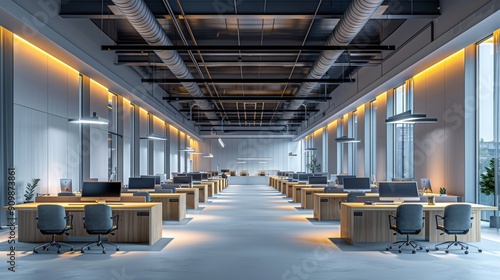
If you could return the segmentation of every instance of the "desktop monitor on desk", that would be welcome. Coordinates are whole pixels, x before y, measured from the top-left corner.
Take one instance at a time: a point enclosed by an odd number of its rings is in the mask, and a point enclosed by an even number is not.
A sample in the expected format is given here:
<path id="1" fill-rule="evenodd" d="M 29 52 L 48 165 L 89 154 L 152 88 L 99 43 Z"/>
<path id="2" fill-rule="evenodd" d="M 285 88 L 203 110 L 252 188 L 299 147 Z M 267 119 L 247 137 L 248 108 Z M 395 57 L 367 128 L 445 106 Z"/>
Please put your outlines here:
<path id="1" fill-rule="evenodd" d="M 299 173 L 298 176 L 298 180 L 299 184 L 302 183 L 302 184 L 306 184 L 308 182 L 309 178 L 310 177 L 314 175 L 311 173 Z"/>
<path id="2" fill-rule="evenodd" d="M 174 176 L 173 178 L 173 182 L 174 184 L 189 185 L 191 188 L 192 181 L 193 181 L 191 176 Z"/>
<path id="3" fill-rule="evenodd" d="M 208 181 L 209 177 L 209 174 L 207 173 L 201 173 L 202 179 L 202 181 Z"/>
<path id="4" fill-rule="evenodd" d="M 299 180 L 299 174 L 301 173 L 293 173 L 292 176 L 292 182 L 298 182 Z"/>
<path id="5" fill-rule="evenodd" d="M 344 179 L 347 178 L 354 178 L 357 176 L 353 175 L 336 175 L 337 182 L 339 185 L 343 185 L 344 183 Z"/>
<path id="6" fill-rule="evenodd" d="M 431 183 L 429 178 L 421 178 L 421 184 L 422 194 L 427 193 L 432 193 Z"/>
<path id="7" fill-rule="evenodd" d="M 202 177 L 203 179 L 202 173 L 188 173 L 187 176 L 191 176 L 192 178 L 192 183 L 195 184 L 200 184 L 202 181 Z"/>
<path id="8" fill-rule="evenodd" d="M 60 192 L 63 193 L 71 193 L 72 191 L 72 179 L 60 179 Z"/>
<path id="9" fill-rule="evenodd" d="M 100 202 L 105 201 L 103 202 L 114 201 L 120 201 L 121 189 L 121 182 L 114 181 L 112 182 L 94 182 L 84 181 L 82 187 L 82 191 L 80 200 L 83 202 Z"/>
<path id="10" fill-rule="evenodd" d="M 320 184 L 327 185 L 328 183 L 328 181 L 327 176 L 312 176 L 308 177 L 308 184 Z"/>
<path id="11" fill-rule="evenodd" d="M 154 190 L 155 188 L 156 178 L 152 177 L 130 177 L 129 180 L 128 189 L 131 190 Z"/>
<path id="12" fill-rule="evenodd" d="M 347 177 L 343 178 L 343 188 L 345 192 L 370 192 L 371 190 L 370 182 L 368 177 Z"/>
<path id="13" fill-rule="evenodd" d="M 156 185 L 160 185 L 162 183 L 161 178 L 161 176 L 159 175 L 140 175 L 141 178 L 153 178 L 155 179 L 155 183 Z"/>
<path id="14" fill-rule="evenodd" d="M 379 182 L 378 186 L 379 188 L 379 201 L 420 201 L 419 193 L 418 188 L 417 181 L 409 182 L 401 181 L 399 182 Z"/>

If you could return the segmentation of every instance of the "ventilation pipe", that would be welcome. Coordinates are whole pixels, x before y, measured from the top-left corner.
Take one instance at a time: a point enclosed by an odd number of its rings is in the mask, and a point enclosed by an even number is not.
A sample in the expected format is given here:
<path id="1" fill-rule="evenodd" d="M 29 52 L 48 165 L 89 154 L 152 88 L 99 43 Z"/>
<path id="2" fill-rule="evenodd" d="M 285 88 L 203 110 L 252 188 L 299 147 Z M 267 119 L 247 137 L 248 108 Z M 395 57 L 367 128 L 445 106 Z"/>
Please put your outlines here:
<path id="1" fill-rule="evenodd" d="M 156 46 L 172 46 L 173 44 L 165 32 L 143 0 L 112 0 L 126 18 L 149 45 Z M 155 52 L 158 56 L 178 79 L 192 79 L 194 78 L 184 62 L 181 58 L 177 51 L 171 50 L 157 50 Z M 181 83 L 193 97 L 205 97 L 197 83 L 192 82 Z M 208 110 L 213 109 L 210 103 L 206 100 L 195 100 L 196 104 L 203 110 Z M 217 115 L 213 112 L 205 112 L 208 119 L 218 119 Z"/>
<path id="2" fill-rule="evenodd" d="M 383 0 L 353 0 L 325 43 L 325 46 L 347 46 L 360 31 L 370 18 L 383 2 Z M 325 50 L 320 53 L 319 57 L 314 63 L 312 67 L 309 71 L 306 77 L 308 79 L 320 79 L 331 67 L 335 61 L 339 58 L 343 51 Z M 318 84 L 315 82 L 303 82 L 295 94 L 295 97 L 306 97 L 313 89 Z M 289 105 L 287 109 L 290 110 L 297 110 L 303 104 L 304 100 L 293 100 Z M 292 118 L 295 113 L 287 112 L 282 115 L 282 120 L 288 120 Z"/>

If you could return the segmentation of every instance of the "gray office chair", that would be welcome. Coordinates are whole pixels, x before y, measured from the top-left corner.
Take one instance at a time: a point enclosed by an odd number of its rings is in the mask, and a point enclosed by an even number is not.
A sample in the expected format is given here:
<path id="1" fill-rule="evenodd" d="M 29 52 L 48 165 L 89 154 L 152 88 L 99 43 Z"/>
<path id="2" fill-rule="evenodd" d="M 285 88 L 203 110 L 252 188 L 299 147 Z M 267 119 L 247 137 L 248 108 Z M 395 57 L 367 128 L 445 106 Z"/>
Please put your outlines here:
<path id="1" fill-rule="evenodd" d="M 437 229 L 443 231 L 441 235 L 445 234 L 445 233 L 449 235 L 454 234 L 454 241 L 448 241 L 440 243 L 435 245 L 435 249 L 439 251 L 439 246 L 446 244 L 448 244 L 445 250 L 446 253 L 449 253 L 449 249 L 452 245 L 461 247 L 461 251 L 465 249 L 464 253 L 468 255 L 468 248 L 471 247 L 477 248 L 477 249 L 480 254 L 482 250 L 476 246 L 463 242 L 457 240 L 457 235 L 463 235 L 467 234 L 472 226 L 471 220 L 473 219 L 471 211 L 471 206 L 468 204 L 453 204 L 445 207 L 443 216 L 435 215 L 436 221 Z"/>
<path id="2" fill-rule="evenodd" d="M 77 196 L 73 193 L 69 192 L 62 192 L 58 193 L 58 196 Z"/>
<path id="3" fill-rule="evenodd" d="M 135 192 L 134 194 L 133 192 L 133 196 L 144 196 L 145 198 L 145 202 L 149 202 L 151 201 L 151 197 L 149 193 L 147 192 Z"/>
<path id="4" fill-rule="evenodd" d="M 390 244 L 386 247 L 386 250 L 390 250 L 394 246 L 399 245 L 397 248 L 400 254 L 403 246 L 412 246 L 412 253 L 415 254 L 417 248 L 422 251 L 425 247 L 426 252 L 430 251 L 424 246 L 414 241 L 410 240 L 409 235 L 414 235 L 419 234 L 423 227 L 424 223 L 423 205 L 419 204 L 403 204 L 398 206 L 396 212 L 396 216 L 389 215 L 389 224 L 390 228 L 396 232 L 394 234 L 406 235 L 406 241 L 397 241 Z"/>
<path id="5" fill-rule="evenodd" d="M 60 235 L 64 234 L 68 235 L 67 231 L 73 228 L 73 216 L 71 215 L 66 216 L 65 209 L 63 206 L 57 205 L 38 205 L 37 208 L 37 227 L 43 235 L 52 235 L 52 239 L 51 242 L 36 246 L 33 250 L 34 253 L 38 253 L 38 248 L 43 248 L 44 251 L 47 251 L 51 246 L 55 246 L 57 249 L 57 253 L 60 253 L 61 245 L 70 247 L 70 251 L 73 251 L 73 246 L 65 243 L 56 241 L 55 239 L 55 235 Z"/>
<path id="6" fill-rule="evenodd" d="M 101 235 L 107 235 L 109 234 L 114 235 L 113 231 L 118 230 L 118 225 L 119 215 L 113 216 L 111 207 L 107 205 L 103 204 L 96 204 L 92 205 L 84 205 L 84 227 L 87 233 L 93 235 L 98 235 L 97 241 L 91 242 L 82 247 L 80 251 L 84 254 L 84 250 L 85 246 L 90 251 L 90 245 L 94 244 L 94 243 L 102 248 L 102 252 L 105 253 L 105 248 L 101 239 Z M 119 251 L 119 247 L 113 243 L 105 243 L 115 247 L 117 252 Z"/>
<path id="7" fill-rule="evenodd" d="M 347 196 L 347 202 L 356 202 L 356 197 L 360 196 L 364 196 L 367 195 L 363 192 L 349 192 Z"/>

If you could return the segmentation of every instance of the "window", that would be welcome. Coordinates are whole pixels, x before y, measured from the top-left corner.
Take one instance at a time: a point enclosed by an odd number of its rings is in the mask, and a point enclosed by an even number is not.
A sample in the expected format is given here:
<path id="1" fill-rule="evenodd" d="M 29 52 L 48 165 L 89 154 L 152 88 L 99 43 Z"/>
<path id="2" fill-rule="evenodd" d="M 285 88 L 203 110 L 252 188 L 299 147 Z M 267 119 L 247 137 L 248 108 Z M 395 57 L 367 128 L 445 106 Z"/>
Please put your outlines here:
<path id="1" fill-rule="evenodd" d="M 413 171 L 413 124 L 394 124 L 394 177 L 407 178 L 414 178 Z M 409 90 L 412 80 L 408 80 L 406 83 L 394 89 L 394 103 L 393 114 L 395 115 L 411 110 L 411 93 Z"/>
<path id="2" fill-rule="evenodd" d="M 340 174 L 347 173 L 347 170 L 344 169 L 344 152 L 343 154 L 344 149 L 344 145 L 341 143 L 337 142 L 337 174 Z M 337 123 L 337 131 L 336 138 L 340 137 L 344 135 L 343 130 L 343 125 L 344 121 L 342 117 Z"/>
<path id="3" fill-rule="evenodd" d="M 367 138 L 369 142 L 369 169 L 367 174 L 372 176 L 376 176 L 376 164 L 377 166 L 376 159 L 376 109 L 377 109 L 376 105 L 376 101 L 375 100 L 371 102 L 370 101 L 369 116 L 369 127 L 368 136 Z"/>
<path id="4" fill-rule="evenodd" d="M 350 169 L 351 169 L 349 174 L 356 175 L 357 173 L 357 144 L 351 143 L 348 144 L 348 149 L 352 150 L 351 151 L 351 164 Z M 352 112 L 352 121 L 350 126 L 352 134 L 352 138 L 357 139 L 357 130 L 358 120 L 357 111 Z"/>
<path id="5" fill-rule="evenodd" d="M 494 43 L 493 37 L 489 37 L 477 44 L 477 104 L 478 108 L 477 113 L 477 137 L 478 145 L 477 166 L 478 174 L 482 174 L 486 173 L 486 167 L 488 167 L 491 159 L 495 157 L 494 126 L 494 103 Z M 494 196 L 481 193 L 479 188 L 478 204 L 494 205 Z M 488 220 L 493 211 L 482 211 L 482 218 Z M 480 176 L 478 176 L 477 186 L 480 188 Z"/>
<path id="6" fill-rule="evenodd" d="M 117 129 L 117 96 L 112 93 L 108 93 L 108 121 L 109 119 L 108 128 L 108 177 L 109 181 L 113 181 L 117 180 L 117 136 L 118 138 Z"/>

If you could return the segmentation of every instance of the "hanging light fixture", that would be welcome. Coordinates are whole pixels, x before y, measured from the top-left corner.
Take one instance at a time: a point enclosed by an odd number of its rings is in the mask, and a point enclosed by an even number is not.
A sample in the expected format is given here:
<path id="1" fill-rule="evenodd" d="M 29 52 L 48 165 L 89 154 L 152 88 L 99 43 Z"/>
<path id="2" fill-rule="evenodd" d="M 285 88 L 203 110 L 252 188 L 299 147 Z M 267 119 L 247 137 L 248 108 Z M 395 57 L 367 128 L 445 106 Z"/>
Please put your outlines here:
<path id="1" fill-rule="evenodd" d="M 152 133 L 148 134 L 148 135 L 144 137 L 140 137 L 141 140 L 154 140 L 165 141 L 168 139 L 164 136 L 159 134 L 153 133 Z"/>
<path id="2" fill-rule="evenodd" d="M 426 114 L 412 114 L 412 113 L 411 109 L 407 111 L 390 117 L 385 120 L 386 124 L 406 124 L 425 123 L 436 123 L 438 119 L 434 118 L 428 118 L 427 119 Z"/>
<path id="3" fill-rule="evenodd" d="M 341 143 L 357 143 L 361 142 L 361 140 L 354 138 L 346 136 L 342 136 L 337 138 L 336 137 L 335 141 Z"/>
<path id="4" fill-rule="evenodd" d="M 222 148 L 226 147 L 225 146 L 225 145 L 221 138 L 218 138 L 218 141 Z"/>
<path id="5" fill-rule="evenodd" d="M 179 149 L 179 151 L 184 152 L 193 152 L 195 151 L 194 148 L 187 146 L 189 147 L 187 147 L 183 149 Z"/>
<path id="6" fill-rule="evenodd" d="M 78 119 L 69 119 L 68 122 L 69 123 L 90 124 L 101 124 L 105 125 L 109 124 L 109 121 L 107 119 L 99 117 L 96 112 L 93 112 L 93 115 L 89 117 L 82 117 Z"/>
<path id="7" fill-rule="evenodd" d="M 294 152 L 290 152 L 289 151 L 288 156 L 297 156 L 297 154 L 292 153 Z"/>

